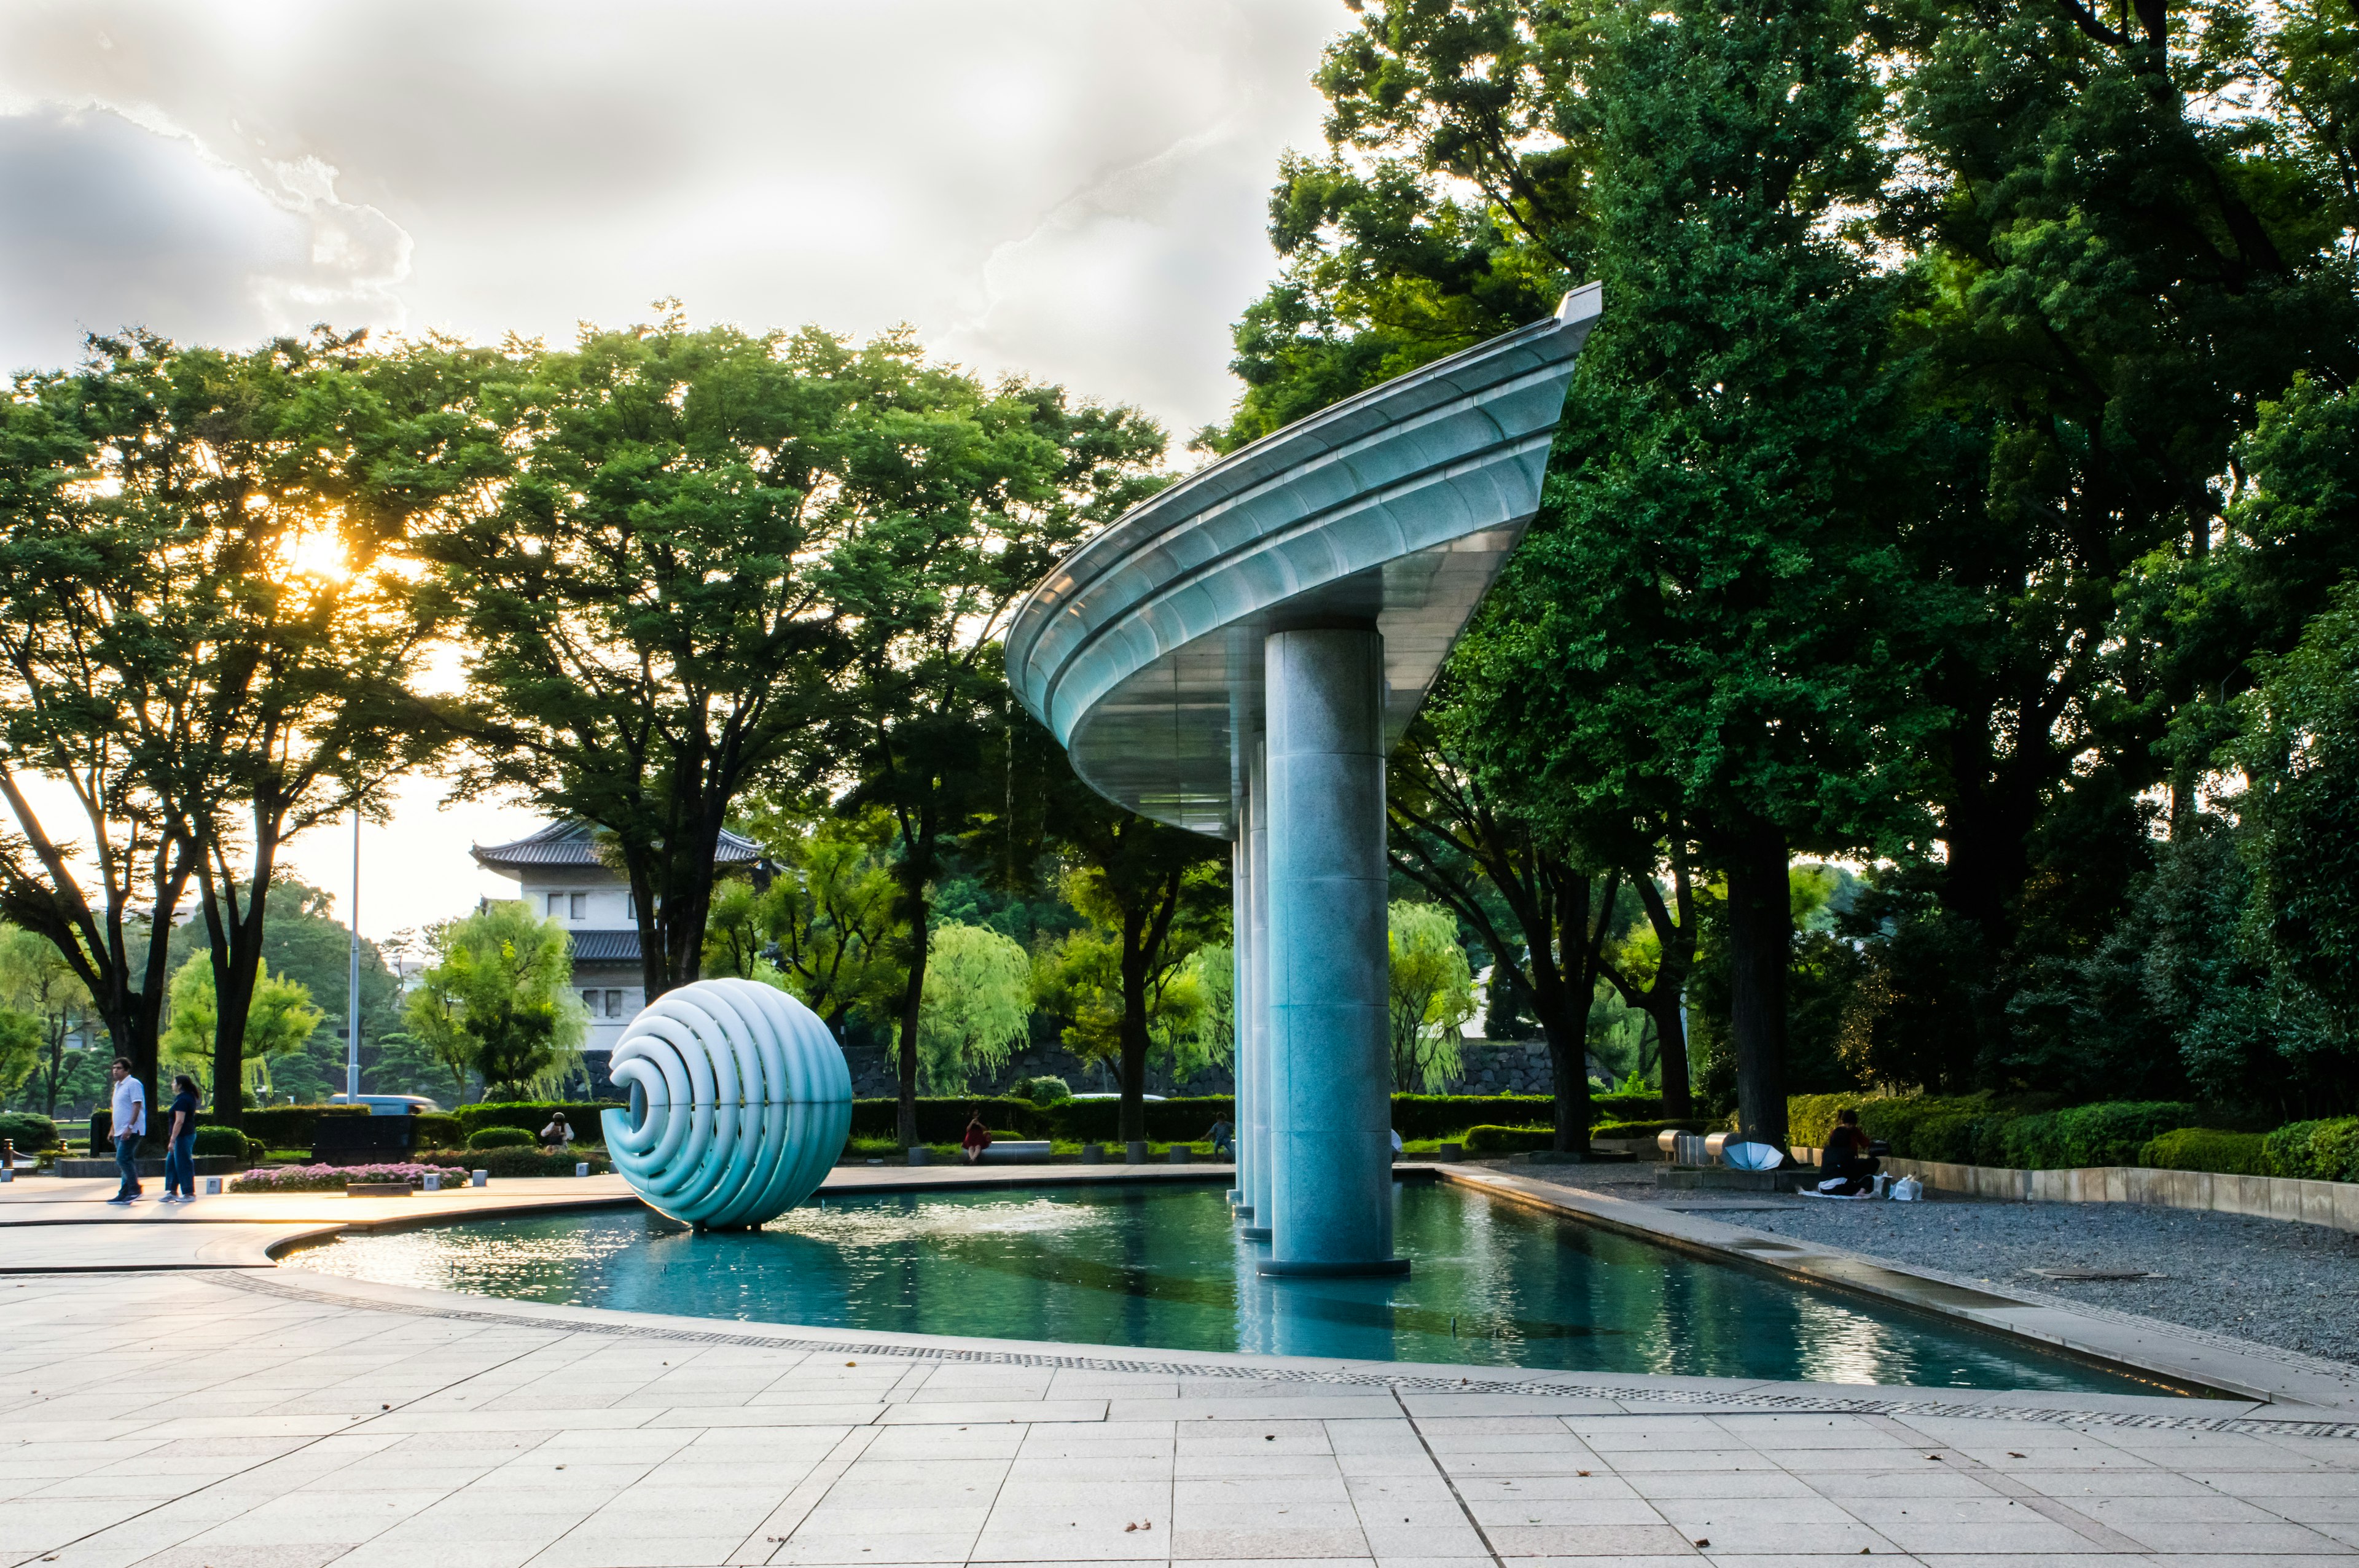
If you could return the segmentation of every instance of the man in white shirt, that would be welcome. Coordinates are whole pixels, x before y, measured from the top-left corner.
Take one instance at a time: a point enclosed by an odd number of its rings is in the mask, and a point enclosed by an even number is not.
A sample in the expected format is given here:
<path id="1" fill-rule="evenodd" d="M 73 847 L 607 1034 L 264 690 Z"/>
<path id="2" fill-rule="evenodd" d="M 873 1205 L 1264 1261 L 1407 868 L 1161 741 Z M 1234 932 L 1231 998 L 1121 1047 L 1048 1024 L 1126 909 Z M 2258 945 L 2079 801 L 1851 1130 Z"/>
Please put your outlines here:
<path id="1" fill-rule="evenodd" d="M 141 1139 L 146 1130 L 147 1105 L 143 1086 L 132 1074 L 132 1065 L 126 1058 L 116 1057 L 111 1068 L 113 1084 L 112 1130 L 122 1186 L 111 1204 L 128 1206 L 142 1195 L 136 1164 Z"/>

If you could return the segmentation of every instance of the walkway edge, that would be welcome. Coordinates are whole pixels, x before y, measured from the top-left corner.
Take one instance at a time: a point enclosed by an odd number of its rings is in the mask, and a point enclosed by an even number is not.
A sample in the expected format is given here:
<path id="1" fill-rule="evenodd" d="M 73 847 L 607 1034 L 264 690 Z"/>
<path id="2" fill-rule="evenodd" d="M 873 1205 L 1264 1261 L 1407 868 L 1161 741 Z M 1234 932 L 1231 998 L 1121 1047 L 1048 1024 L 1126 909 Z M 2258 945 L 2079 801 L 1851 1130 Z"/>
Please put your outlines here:
<path id="1" fill-rule="evenodd" d="M 1539 1182 L 1480 1166 L 1452 1165 L 1439 1168 L 1440 1179 L 1676 1249 L 1765 1270 L 1804 1282 L 1877 1298 L 1995 1332 L 2026 1338 L 2182 1389 L 2330 1411 L 2359 1412 L 2359 1368 L 2342 1375 L 2329 1370 L 2335 1364 L 2259 1346 L 2241 1350 L 2232 1342 L 2156 1320 L 2113 1314 L 2101 1317 L 2023 1296 L 2004 1284 L 1970 1286 L 1844 1249 L 1755 1231 L 1691 1215 Z"/>

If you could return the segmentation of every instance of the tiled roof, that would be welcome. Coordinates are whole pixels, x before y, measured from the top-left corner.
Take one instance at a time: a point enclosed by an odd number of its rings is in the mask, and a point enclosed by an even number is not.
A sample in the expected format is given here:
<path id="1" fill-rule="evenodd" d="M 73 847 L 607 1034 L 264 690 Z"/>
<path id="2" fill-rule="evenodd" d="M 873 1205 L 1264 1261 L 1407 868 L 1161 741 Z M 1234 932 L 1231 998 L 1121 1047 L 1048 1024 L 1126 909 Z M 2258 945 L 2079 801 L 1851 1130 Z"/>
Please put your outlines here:
<path id="1" fill-rule="evenodd" d="M 572 958 L 577 962 L 638 962 L 641 957 L 640 937 L 637 930 L 578 930 L 571 933 Z"/>
<path id="2" fill-rule="evenodd" d="M 473 847 L 471 853 L 480 865 L 494 871 L 519 871 L 531 867 L 603 866 L 589 824 L 560 821 L 508 844 Z M 749 865 L 761 858 L 760 848 L 752 841 L 724 829 L 721 834 L 714 862 L 722 867 Z"/>

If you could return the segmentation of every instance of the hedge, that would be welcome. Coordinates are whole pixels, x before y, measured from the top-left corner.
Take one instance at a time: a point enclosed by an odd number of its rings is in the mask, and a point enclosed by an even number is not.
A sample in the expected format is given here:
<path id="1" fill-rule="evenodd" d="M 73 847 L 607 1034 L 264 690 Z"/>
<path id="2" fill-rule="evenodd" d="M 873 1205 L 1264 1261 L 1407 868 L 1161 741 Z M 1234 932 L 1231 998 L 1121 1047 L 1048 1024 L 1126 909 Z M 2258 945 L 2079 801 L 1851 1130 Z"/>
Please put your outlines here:
<path id="1" fill-rule="evenodd" d="M 2359 1181 L 2359 1117 L 2294 1122 L 2267 1134 L 2264 1141 L 2264 1173 L 2288 1178 L 2339 1181 Z"/>
<path id="2" fill-rule="evenodd" d="M 916 1101 L 919 1138 L 929 1144 L 959 1141 L 971 1114 L 980 1108 L 986 1124 L 995 1133 L 1079 1142 L 1114 1142 L 1119 1136 L 1119 1099 L 1067 1100 L 1044 1106 L 1011 1096 L 923 1097 Z M 1400 1096 L 1392 1098 L 1392 1127 L 1406 1141 L 1456 1138 L 1472 1126 L 1553 1124 L 1553 1098 L 1546 1096 Z M 1144 1106 L 1147 1137 L 1153 1141 L 1200 1141 L 1214 1122 L 1236 1120 L 1233 1096 L 1205 1096 L 1147 1101 Z M 1604 1095 L 1593 1097 L 1593 1122 L 1653 1121 L 1662 1115 L 1660 1097 L 1649 1095 Z M 893 1098 L 856 1099 L 851 1136 L 861 1139 L 893 1139 L 897 1130 L 897 1104 Z"/>
<path id="3" fill-rule="evenodd" d="M 2136 1163 L 2150 1168 L 2248 1175 L 2266 1174 L 2263 1164 L 2264 1135 L 2193 1127 L 2175 1130 L 2151 1140 L 2141 1152 Z"/>
<path id="4" fill-rule="evenodd" d="M 228 1155 L 243 1159 L 256 1159 L 263 1152 L 262 1146 L 237 1130 L 226 1127 L 200 1125 L 195 1130 L 192 1152 L 198 1155 Z"/>
<path id="5" fill-rule="evenodd" d="M 472 1150 L 433 1150 L 418 1152 L 414 1157 L 419 1162 L 484 1170 L 493 1178 L 574 1176 L 576 1164 L 587 1161 L 593 1174 L 603 1173 L 613 1168 L 601 1149 L 592 1146 L 557 1154 L 545 1154 L 538 1146 Z"/>
<path id="6" fill-rule="evenodd" d="M 1462 1141 L 1468 1154 L 1495 1155 L 1542 1151 L 1553 1149 L 1553 1128 L 1515 1127 L 1490 1125 L 1477 1125 L 1465 1130 Z"/>
<path id="7" fill-rule="evenodd" d="M 2148 1142 L 2167 1132 L 2196 1125 L 2202 1119 L 2197 1107 L 2182 1102 L 2107 1102 L 2019 1117 L 2007 1125 L 2002 1141 L 2006 1164 L 2022 1169 L 2064 1169 L 2136 1164 Z"/>
<path id="8" fill-rule="evenodd" d="M 431 1112 L 418 1114 L 413 1125 L 415 1145 L 420 1147 L 454 1147 L 464 1144 L 467 1135 L 465 1128 L 458 1116 L 446 1112 Z"/>
<path id="9" fill-rule="evenodd" d="M 460 1107 L 454 1113 L 463 1137 L 489 1126 L 518 1127 L 536 1139 L 553 1115 L 562 1113 L 578 1143 L 603 1143 L 604 1136 L 600 1113 L 606 1108 L 627 1108 L 625 1101 L 591 1102 L 493 1102 Z M 427 1129 L 419 1129 L 421 1141 Z"/>
<path id="10" fill-rule="evenodd" d="M 478 1129 L 467 1136 L 464 1146 L 471 1151 L 515 1147 L 533 1147 L 536 1141 L 534 1135 L 521 1128 L 506 1125 L 495 1125 Z"/>
<path id="11" fill-rule="evenodd" d="M 314 1145 L 317 1121 L 321 1116 L 370 1115 L 367 1106 L 320 1105 L 248 1108 L 240 1115 L 240 1126 L 246 1135 L 272 1149 L 309 1149 Z M 96 1136 L 99 1112 L 93 1112 L 92 1133 Z"/>
<path id="12" fill-rule="evenodd" d="M 56 1123 L 49 1117 L 28 1112 L 0 1112 L 0 1140 L 9 1141 L 20 1153 L 31 1153 L 58 1146 L 59 1138 Z"/>
<path id="13" fill-rule="evenodd" d="M 1700 1133 L 1705 1125 L 1701 1120 L 1690 1119 L 1682 1121 L 1614 1121 L 1598 1124 L 1591 1129 L 1591 1139 L 1643 1140 L 1654 1141 L 1663 1130 L 1675 1130 Z"/>
<path id="14" fill-rule="evenodd" d="M 369 1115 L 366 1106 L 299 1105 L 283 1107 L 245 1108 L 239 1120 L 245 1135 L 274 1150 L 312 1147 L 317 1122 L 321 1116 Z M 111 1108 L 103 1108 L 92 1110 L 90 1119 L 90 1147 L 94 1154 L 108 1152 L 111 1136 Z M 160 1148 L 166 1130 L 167 1112 L 151 1107 L 148 1135 Z M 196 1119 L 201 1131 L 212 1118 L 201 1111 Z"/>

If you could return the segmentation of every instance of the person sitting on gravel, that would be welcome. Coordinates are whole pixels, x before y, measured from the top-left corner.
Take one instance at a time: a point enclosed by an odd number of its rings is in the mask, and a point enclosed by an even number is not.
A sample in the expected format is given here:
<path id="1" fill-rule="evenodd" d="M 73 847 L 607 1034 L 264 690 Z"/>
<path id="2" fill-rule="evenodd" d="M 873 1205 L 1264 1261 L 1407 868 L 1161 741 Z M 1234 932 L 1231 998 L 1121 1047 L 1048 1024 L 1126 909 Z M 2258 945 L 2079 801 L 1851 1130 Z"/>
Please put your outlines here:
<path id="1" fill-rule="evenodd" d="M 1837 1124 L 1830 1134 L 1822 1152 L 1821 1179 L 1817 1190 L 1829 1195 L 1848 1196 L 1863 1195 L 1872 1189 L 1872 1179 L 1881 1163 L 1869 1153 L 1870 1141 L 1860 1130 L 1857 1110 L 1847 1108 L 1837 1112 Z"/>

